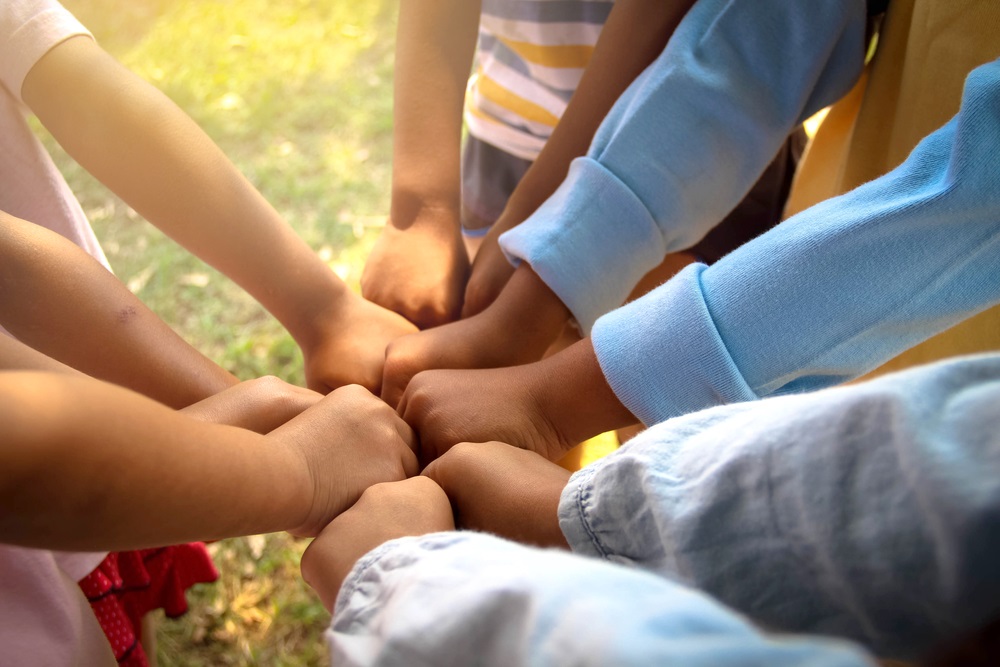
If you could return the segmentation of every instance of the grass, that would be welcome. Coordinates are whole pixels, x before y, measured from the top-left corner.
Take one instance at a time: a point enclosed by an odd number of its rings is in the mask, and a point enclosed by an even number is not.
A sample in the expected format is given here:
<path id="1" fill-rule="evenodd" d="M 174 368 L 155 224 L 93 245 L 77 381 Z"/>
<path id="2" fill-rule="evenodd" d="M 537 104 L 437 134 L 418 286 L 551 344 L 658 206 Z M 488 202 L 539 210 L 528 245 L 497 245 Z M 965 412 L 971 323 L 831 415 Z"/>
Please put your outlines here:
<path id="1" fill-rule="evenodd" d="M 343 279 L 356 286 L 362 266 L 388 208 L 391 150 L 391 88 L 396 6 L 391 0 L 328 1 L 292 0 L 64 0 L 64 4 L 90 28 L 103 46 L 128 67 L 161 89 L 194 118 L 307 242 Z M 304 381 L 300 351 L 278 322 L 232 282 L 173 243 L 77 166 L 41 129 L 40 133 L 87 213 L 119 278 L 190 343 L 242 379 L 272 374 L 301 385 Z M 298 562 L 305 545 L 281 533 L 222 542 L 210 546 L 222 576 L 218 584 L 196 587 L 190 596 L 191 610 L 184 618 L 160 623 L 157 655 L 161 666 L 281 665 L 290 667 L 327 664 L 322 635 L 329 617 L 299 577 Z"/>

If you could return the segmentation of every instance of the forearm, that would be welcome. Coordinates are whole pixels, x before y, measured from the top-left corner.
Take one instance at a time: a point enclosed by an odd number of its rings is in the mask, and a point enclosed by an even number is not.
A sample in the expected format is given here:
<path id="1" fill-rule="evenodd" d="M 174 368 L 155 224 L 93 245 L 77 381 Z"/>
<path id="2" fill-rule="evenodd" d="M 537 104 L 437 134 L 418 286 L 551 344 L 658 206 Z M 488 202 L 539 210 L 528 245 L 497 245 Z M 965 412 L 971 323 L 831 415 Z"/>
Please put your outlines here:
<path id="1" fill-rule="evenodd" d="M 73 38 L 52 49 L 30 71 L 22 87 L 23 98 L 69 154 L 141 214 L 181 244 L 237 282 L 273 313 L 300 342 L 310 336 L 316 315 L 330 306 L 331 298 L 346 294 L 346 288 L 239 172 L 199 127 L 166 96 L 121 66 L 89 39 Z"/>
<path id="2" fill-rule="evenodd" d="M 311 507 L 311 481 L 301 457 L 259 435 L 233 427 L 196 422 L 131 392 L 89 379 L 64 377 L 49 374 L 0 372 L 0 420 L 5 428 L 0 501 L 5 510 L 0 520 L 0 538 L 5 542 L 42 548 L 119 550 L 282 530 L 300 525 Z"/>
<path id="3" fill-rule="evenodd" d="M 563 330 L 571 314 L 556 295 L 534 272 L 529 265 L 523 265 L 515 271 L 499 296 L 487 309 L 474 317 L 488 323 L 488 329 L 497 332 L 517 330 L 517 336 L 509 336 L 510 356 L 505 365 L 510 365 L 512 359 L 540 359 L 548 347 Z"/>
<path id="4" fill-rule="evenodd" d="M 632 82 L 662 51 L 673 32 L 695 0 L 623 0 L 615 3 L 603 27 L 592 56 L 570 102 L 541 152 L 512 193 L 504 211 L 503 219 L 516 224 L 526 218 L 554 192 L 565 177 L 572 160 L 585 154 L 599 125 L 615 102 Z"/>
<path id="5" fill-rule="evenodd" d="M 868 658 L 856 648 L 824 640 L 761 635 L 752 625 L 701 593 L 645 573 L 551 550 L 532 549 L 478 533 L 441 533 L 392 541 L 362 557 L 338 597 L 329 637 L 337 665 L 402 663 L 505 665 L 572 664 L 644 665 L 677 663 L 694 666 L 799 665 L 857 667 L 870 664 Z"/>
<path id="6" fill-rule="evenodd" d="M 578 443 L 602 433 L 636 423 L 636 417 L 622 404 L 605 379 L 590 339 L 587 338 L 558 353 L 524 368 L 530 378 L 527 388 L 536 397 L 542 413 L 567 443 Z"/>
<path id="7" fill-rule="evenodd" d="M 573 551 L 629 562 L 690 583 L 776 630 L 831 634 L 860 641 L 880 656 L 911 659 L 947 637 L 975 628 L 997 613 L 998 587 L 989 557 L 997 548 L 1000 485 L 1000 417 L 994 407 L 1000 399 L 1000 355 L 959 359 L 858 385 L 798 396 L 720 407 L 664 422 L 637 436 L 627 447 L 573 476 L 562 497 L 559 520 Z M 643 531 L 636 532 L 631 517 L 643 517 Z"/>
<path id="8" fill-rule="evenodd" d="M 9 336 L 0 334 L 0 370 L 40 371 L 73 375 L 81 375 L 80 372 L 33 349 Z"/>
<path id="9" fill-rule="evenodd" d="M 460 149 L 463 106 L 466 84 L 471 68 L 481 5 L 480 1 L 458 2 L 451 0 L 405 0 L 400 4 L 394 80 L 393 178 L 391 212 L 392 224 L 404 229 L 423 214 L 445 211 L 456 225 L 460 201 Z"/>
<path id="10" fill-rule="evenodd" d="M 105 268 L 73 244 L 53 232 L 0 212 L 0 323 L 26 345 L 81 372 L 132 389 L 173 407 L 183 407 L 235 384 L 237 379 L 192 348 L 143 304 Z"/>
<path id="11" fill-rule="evenodd" d="M 576 159 L 561 187 L 523 224 L 501 237 L 502 248 L 516 261 L 527 261 L 567 305 L 586 333 L 599 315 L 622 304 L 639 279 L 667 254 L 693 245 L 737 204 L 760 175 L 792 128 L 807 116 L 846 92 L 860 73 L 864 51 L 865 5 L 859 0 L 802 4 L 773 0 L 764 4 L 729 0 L 699 0 L 683 19 L 664 51 L 623 94 L 602 123 L 585 158 Z"/>

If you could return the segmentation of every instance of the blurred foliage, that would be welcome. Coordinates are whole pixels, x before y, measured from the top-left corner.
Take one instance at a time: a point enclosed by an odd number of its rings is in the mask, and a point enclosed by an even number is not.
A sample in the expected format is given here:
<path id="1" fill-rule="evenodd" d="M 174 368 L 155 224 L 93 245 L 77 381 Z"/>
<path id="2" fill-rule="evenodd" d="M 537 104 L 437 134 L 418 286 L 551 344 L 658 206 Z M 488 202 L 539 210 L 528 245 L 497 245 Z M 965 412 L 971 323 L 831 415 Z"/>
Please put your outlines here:
<path id="1" fill-rule="evenodd" d="M 391 150 L 392 72 L 396 6 L 391 0 L 186 0 L 63 0 L 114 57 L 162 90 L 195 119 L 331 268 L 356 288 L 362 265 L 388 209 Z M 41 129 L 40 133 L 90 218 L 120 279 L 191 344 L 241 378 L 272 374 L 303 385 L 301 353 L 279 323 L 236 285 L 173 243 L 77 166 Z M 301 580 L 297 564 L 305 545 L 285 534 L 222 541 L 210 546 L 222 576 L 217 584 L 196 587 L 190 595 L 191 611 L 181 619 L 161 622 L 157 650 L 160 666 L 321 665 L 328 663 L 322 635 L 329 617 Z"/>

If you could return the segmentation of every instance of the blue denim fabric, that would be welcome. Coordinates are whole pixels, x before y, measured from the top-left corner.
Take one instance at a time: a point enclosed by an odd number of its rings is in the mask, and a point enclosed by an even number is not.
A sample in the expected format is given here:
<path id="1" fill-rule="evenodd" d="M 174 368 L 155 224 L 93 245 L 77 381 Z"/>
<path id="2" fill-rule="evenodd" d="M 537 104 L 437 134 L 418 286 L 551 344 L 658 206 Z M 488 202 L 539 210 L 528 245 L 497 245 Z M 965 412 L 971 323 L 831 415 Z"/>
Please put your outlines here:
<path id="1" fill-rule="evenodd" d="M 875 667 L 863 651 L 841 642 L 804 637 L 765 636 L 746 621 L 703 594 L 651 574 L 558 551 L 531 548 L 477 533 L 441 533 L 392 541 L 371 552 L 356 565 L 340 593 L 328 636 L 333 664 L 375 666 L 506 667 L 554 665 L 640 667 L 676 665 L 680 667 Z"/>
<path id="2" fill-rule="evenodd" d="M 941 641 L 978 627 L 1000 610 L 1000 354 L 962 358 L 893 375 L 859 385 L 719 407 L 666 421 L 645 431 L 619 451 L 574 475 L 562 497 L 559 523 L 575 552 L 641 567 L 700 589 L 772 629 L 834 636 L 858 641 L 879 656 L 912 659 Z"/>

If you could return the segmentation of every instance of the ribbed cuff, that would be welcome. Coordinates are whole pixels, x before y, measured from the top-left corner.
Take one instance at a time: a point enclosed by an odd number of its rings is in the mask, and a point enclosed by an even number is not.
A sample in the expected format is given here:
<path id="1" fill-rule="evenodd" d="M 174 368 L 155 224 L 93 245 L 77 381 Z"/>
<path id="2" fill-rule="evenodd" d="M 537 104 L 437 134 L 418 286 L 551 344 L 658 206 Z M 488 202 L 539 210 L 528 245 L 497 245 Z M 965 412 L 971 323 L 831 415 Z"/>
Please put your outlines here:
<path id="1" fill-rule="evenodd" d="M 568 176 L 556 192 L 528 220 L 500 236 L 500 246 L 514 266 L 525 260 L 570 310 L 584 333 L 589 332 L 597 318 L 622 304 L 643 275 L 661 262 L 666 253 L 662 235 L 646 207 L 625 184 L 596 161 L 589 158 L 578 158 L 572 163 Z"/>
<path id="2" fill-rule="evenodd" d="M 621 402 L 647 426 L 666 419 L 717 405 L 752 400 L 758 398 L 746 382 L 730 355 L 707 308 L 701 289 L 700 276 L 706 265 L 694 264 L 688 266 L 667 283 L 639 299 L 602 317 L 594 326 L 592 340 L 597 359 L 609 384 Z"/>

